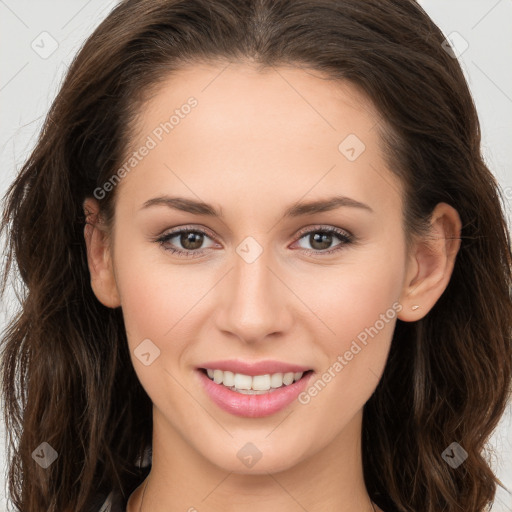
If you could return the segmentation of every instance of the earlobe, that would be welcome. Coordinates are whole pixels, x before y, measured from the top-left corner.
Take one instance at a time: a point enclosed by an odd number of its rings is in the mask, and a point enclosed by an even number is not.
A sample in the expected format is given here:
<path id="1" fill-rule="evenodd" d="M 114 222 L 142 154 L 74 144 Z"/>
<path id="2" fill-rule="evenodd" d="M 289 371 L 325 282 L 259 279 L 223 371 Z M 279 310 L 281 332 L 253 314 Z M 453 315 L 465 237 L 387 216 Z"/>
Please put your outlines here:
<path id="1" fill-rule="evenodd" d="M 400 299 L 403 309 L 397 317 L 403 321 L 416 321 L 424 317 L 433 307 L 448 285 L 454 268 L 456 257 L 460 247 L 461 222 L 457 210 L 445 203 L 439 203 L 434 210 L 431 217 L 431 229 L 428 236 L 417 241 L 411 252 L 411 258 Z"/>
<path id="2" fill-rule="evenodd" d="M 88 265 L 91 278 L 91 286 L 95 295 L 102 304 L 108 307 L 113 308 L 119 307 L 121 303 L 116 281 L 114 276 L 113 265 L 110 248 L 108 244 L 108 236 L 99 214 L 99 205 L 96 199 L 88 198 L 83 202 L 83 208 L 86 218 L 86 223 L 84 229 L 84 236 L 86 244 Z"/>

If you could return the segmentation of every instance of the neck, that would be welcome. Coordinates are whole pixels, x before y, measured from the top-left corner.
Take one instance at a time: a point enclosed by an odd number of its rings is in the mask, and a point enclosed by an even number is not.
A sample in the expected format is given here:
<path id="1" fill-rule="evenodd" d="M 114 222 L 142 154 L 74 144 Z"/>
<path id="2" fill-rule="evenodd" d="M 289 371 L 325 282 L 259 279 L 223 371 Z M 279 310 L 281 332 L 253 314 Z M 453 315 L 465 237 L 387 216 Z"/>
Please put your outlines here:
<path id="1" fill-rule="evenodd" d="M 176 512 L 180 511 L 227 512 L 242 510 L 249 512 L 261 512 L 278 509 L 282 512 L 295 512 L 300 509 L 310 512 L 330 511 L 335 512 L 380 512 L 378 507 L 372 505 L 364 483 L 361 453 L 361 442 L 362 412 L 321 450 L 309 456 L 304 455 L 297 464 L 274 471 L 243 473 L 226 470 L 214 464 L 186 442 L 180 434 L 173 429 L 155 409 L 154 417 L 152 469 L 147 479 L 134 491 L 128 503 L 127 512 L 139 512 L 142 504 L 142 512 Z"/>

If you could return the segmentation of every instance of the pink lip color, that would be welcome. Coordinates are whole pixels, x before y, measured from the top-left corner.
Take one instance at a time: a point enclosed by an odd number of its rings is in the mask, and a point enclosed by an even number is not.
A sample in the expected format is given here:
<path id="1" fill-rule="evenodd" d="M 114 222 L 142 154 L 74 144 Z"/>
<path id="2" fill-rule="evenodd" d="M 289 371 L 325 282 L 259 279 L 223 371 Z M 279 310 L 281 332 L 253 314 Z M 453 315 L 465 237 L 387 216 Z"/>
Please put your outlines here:
<path id="1" fill-rule="evenodd" d="M 238 373 L 251 376 L 269 374 L 294 372 L 306 372 L 312 368 L 271 360 L 267 360 L 255 362 L 247 362 L 237 359 L 232 360 L 210 361 L 199 365 L 199 368 L 210 369 L 218 369 L 224 371 L 230 371 L 234 373 Z"/>
<path id="2" fill-rule="evenodd" d="M 201 382 L 206 392 L 215 404 L 225 411 L 238 416 L 254 418 L 268 416 L 277 412 L 283 409 L 292 403 L 304 389 L 313 373 L 308 374 L 299 380 L 287 386 L 281 387 L 267 393 L 258 395 L 251 395 L 234 392 L 222 385 L 214 382 L 201 370 L 196 370 Z M 215 369 L 221 369 L 217 365 Z"/>

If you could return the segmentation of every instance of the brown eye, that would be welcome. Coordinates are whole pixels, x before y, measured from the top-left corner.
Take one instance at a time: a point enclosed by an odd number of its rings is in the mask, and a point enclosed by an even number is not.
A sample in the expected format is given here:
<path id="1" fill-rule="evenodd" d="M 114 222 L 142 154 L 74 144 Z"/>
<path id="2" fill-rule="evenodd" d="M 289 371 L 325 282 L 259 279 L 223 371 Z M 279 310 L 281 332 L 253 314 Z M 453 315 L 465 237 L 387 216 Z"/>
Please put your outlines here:
<path id="1" fill-rule="evenodd" d="M 353 242 L 353 236 L 346 232 L 334 227 L 328 228 L 316 228 L 302 233 L 299 241 L 305 239 L 309 244 L 311 248 L 303 247 L 308 253 L 329 254 L 342 249 L 347 245 Z M 333 246 L 333 244 L 336 240 L 340 241 Z"/>
<path id="2" fill-rule="evenodd" d="M 176 254 L 191 257 L 200 256 L 207 247 L 202 247 L 206 239 L 210 239 L 210 236 L 201 230 L 197 229 L 181 229 L 164 235 L 156 240 L 164 249 Z"/>
<path id="3" fill-rule="evenodd" d="M 185 250 L 196 250 L 200 248 L 203 242 L 204 237 L 204 233 L 194 232 L 182 232 L 179 236 L 180 243 Z"/>
<path id="4" fill-rule="evenodd" d="M 309 241 L 312 248 L 318 250 L 324 250 L 330 248 L 334 238 L 332 234 L 322 233 L 309 234 Z"/>

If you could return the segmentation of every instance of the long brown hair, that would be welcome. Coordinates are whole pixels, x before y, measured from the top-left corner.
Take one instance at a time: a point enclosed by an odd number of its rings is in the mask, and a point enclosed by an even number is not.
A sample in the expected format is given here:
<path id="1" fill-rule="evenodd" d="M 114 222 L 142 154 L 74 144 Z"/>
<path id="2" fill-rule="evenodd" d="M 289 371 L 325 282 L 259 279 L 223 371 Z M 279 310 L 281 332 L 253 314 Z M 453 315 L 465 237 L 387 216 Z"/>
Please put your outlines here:
<path id="1" fill-rule="evenodd" d="M 143 456 L 152 434 L 151 403 L 131 365 L 121 309 L 104 308 L 92 293 L 85 249 L 83 201 L 112 176 L 125 159 L 138 112 L 151 90 L 186 63 L 251 61 L 263 67 L 289 65 L 318 70 L 335 79 L 350 81 L 366 93 L 382 116 L 381 133 L 389 168 L 402 178 L 406 235 L 424 232 L 435 204 L 445 201 L 458 211 L 462 222 L 461 246 L 449 285 L 432 310 L 421 320 L 411 323 L 397 321 L 387 365 L 376 390 L 363 409 L 363 460 L 365 481 L 371 497 L 386 497 L 401 511 L 482 511 L 494 498 L 497 480 L 483 451 L 510 397 L 512 373 L 511 249 L 500 188 L 481 156 L 479 123 L 475 106 L 458 62 L 445 50 L 443 33 L 413 0 L 124 0 L 101 23 L 77 55 L 50 110 L 36 146 L 7 192 L 1 228 L 8 243 L 2 275 L 2 294 L 11 273 L 17 268 L 24 285 L 20 309 L 3 334 L 1 370 L 6 423 L 9 434 L 9 496 L 21 511 L 84 511 L 97 489 L 114 489 L 126 496 L 143 478 L 133 462 Z M 457 441 L 469 456 L 456 470 L 443 461 L 442 452 Z M 46 470 L 36 463 L 32 453 L 46 441 L 59 455 Z M 116 189 L 100 200 L 101 213 L 108 227 L 113 225 Z"/>

